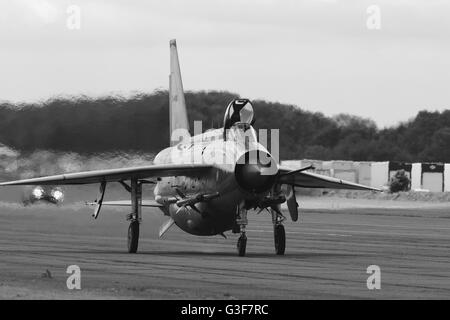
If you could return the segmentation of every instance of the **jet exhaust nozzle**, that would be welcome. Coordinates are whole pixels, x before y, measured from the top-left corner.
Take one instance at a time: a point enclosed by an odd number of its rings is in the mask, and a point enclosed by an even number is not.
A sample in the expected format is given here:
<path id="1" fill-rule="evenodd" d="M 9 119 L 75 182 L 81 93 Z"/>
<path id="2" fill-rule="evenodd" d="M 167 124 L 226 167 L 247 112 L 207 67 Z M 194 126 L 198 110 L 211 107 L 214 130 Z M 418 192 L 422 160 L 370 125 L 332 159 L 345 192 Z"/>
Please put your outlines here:
<path id="1" fill-rule="evenodd" d="M 258 150 L 253 150 L 247 152 L 238 159 L 235 168 L 235 177 L 239 186 L 245 190 L 254 193 L 260 193 L 269 190 L 273 185 L 275 183 L 278 172 L 278 167 L 274 159 L 267 152 Z"/>

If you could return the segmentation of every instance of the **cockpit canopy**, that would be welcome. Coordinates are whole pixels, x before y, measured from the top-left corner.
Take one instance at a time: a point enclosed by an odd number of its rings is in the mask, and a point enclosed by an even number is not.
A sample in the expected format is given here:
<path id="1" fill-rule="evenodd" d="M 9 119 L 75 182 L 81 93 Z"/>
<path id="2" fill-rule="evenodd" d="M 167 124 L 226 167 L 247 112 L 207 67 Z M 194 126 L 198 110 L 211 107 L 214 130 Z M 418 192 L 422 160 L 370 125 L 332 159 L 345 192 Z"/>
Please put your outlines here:
<path id="1" fill-rule="evenodd" d="M 251 104 L 250 100 L 246 99 L 236 99 L 231 101 L 228 106 L 225 113 L 224 120 L 224 129 L 226 130 L 230 128 L 237 123 L 244 123 L 249 125 L 253 124 L 254 113 L 252 104 Z"/>

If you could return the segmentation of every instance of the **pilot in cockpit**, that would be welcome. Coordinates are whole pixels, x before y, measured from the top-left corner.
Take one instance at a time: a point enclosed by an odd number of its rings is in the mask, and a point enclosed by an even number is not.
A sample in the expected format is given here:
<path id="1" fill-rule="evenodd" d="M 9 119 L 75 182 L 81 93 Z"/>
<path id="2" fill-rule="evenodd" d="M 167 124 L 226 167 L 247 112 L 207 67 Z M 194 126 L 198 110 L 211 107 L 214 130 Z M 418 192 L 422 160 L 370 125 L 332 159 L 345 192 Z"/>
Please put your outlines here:
<path id="1" fill-rule="evenodd" d="M 252 127 L 254 120 L 254 114 L 253 107 L 249 99 L 235 99 L 229 103 L 225 113 L 224 122 L 224 136 L 225 140 L 230 137 L 230 133 L 233 136 L 239 133 L 235 131 L 240 131 L 244 132 L 251 128 L 253 132 L 254 131 Z"/>
<path id="2" fill-rule="evenodd" d="M 249 99 L 236 99 L 231 101 L 228 106 L 225 113 L 224 124 L 224 129 L 228 129 L 236 123 L 246 123 L 252 126 L 253 122 L 254 111 L 253 113 L 253 107 Z"/>

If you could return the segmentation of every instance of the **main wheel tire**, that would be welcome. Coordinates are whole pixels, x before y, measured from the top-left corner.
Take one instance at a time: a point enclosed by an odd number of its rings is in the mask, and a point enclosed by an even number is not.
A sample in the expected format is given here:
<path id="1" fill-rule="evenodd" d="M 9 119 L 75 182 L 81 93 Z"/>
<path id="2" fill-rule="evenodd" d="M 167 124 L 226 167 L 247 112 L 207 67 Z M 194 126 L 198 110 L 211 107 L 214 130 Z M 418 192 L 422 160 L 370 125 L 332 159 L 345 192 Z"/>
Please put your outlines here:
<path id="1" fill-rule="evenodd" d="M 286 239 L 285 230 L 283 225 L 279 224 L 274 226 L 274 237 L 275 251 L 277 255 L 284 255 L 285 251 L 286 243 Z"/>
<path id="2" fill-rule="evenodd" d="M 240 256 L 245 256 L 246 251 L 246 247 L 247 239 L 246 235 L 241 235 L 238 240 L 237 245 L 237 249 L 239 257 Z"/>
<path id="3" fill-rule="evenodd" d="M 139 222 L 137 221 L 132 221 L 129 226 L 128 233 L 128 252 L 131 253 L 136 253 L 138 248 L 139 232 Z"/>

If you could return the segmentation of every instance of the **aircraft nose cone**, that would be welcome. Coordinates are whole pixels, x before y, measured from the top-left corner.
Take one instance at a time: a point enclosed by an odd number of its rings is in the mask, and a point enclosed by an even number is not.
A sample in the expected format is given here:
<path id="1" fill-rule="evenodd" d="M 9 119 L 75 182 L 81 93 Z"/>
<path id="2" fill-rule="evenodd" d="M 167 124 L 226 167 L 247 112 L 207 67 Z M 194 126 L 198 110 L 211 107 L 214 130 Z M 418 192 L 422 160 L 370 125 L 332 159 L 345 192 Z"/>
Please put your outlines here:
<path id="1" fill-rule="evenodd" d="M 260 165 L 254 164 L 246 164 L 240 168 L 240 176 L 242 184 L 247 189 L 258 191 L 256 190 L 261 189 L 265 189 L 264 186 L 269 185 L 271 180 L 272 180 L 272 176 L 268 175 L 263 175 L 263 169 Z"/>
<path id="2" fill-rule="evenodd" d="M 265 152 L 259 151 L 249 151 L 237 162 L 235 170 L 235 177 L 240 187 L 250 192 L 259 193 L 269 190 L 275 182 L 278 171 L 277 166 L 273 158 Z M 254 155 L 250 154 L 254 152 Z"/>

